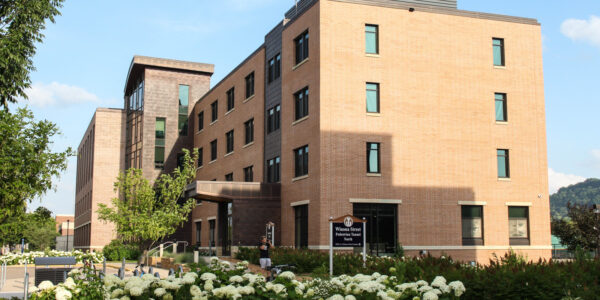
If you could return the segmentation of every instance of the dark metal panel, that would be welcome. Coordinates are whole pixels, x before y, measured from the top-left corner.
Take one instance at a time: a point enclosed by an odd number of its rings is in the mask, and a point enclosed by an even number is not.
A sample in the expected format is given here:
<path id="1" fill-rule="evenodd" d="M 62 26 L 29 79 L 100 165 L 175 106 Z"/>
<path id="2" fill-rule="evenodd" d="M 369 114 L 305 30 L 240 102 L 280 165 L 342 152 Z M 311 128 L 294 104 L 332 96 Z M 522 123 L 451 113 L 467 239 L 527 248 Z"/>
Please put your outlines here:
<path id="1" fill-rule="evenodd" d="M 267 160 L 281 155 L 281 129 L 267 134 L 267 116 L 268 118 L 267 110 L 281 103 L 281 76 L 270 83 L 268 81 L 268 61 L 272 58 L 281 53 L 282 47 L 282 40 L 283 22 L 281 22 L 265 36 L 265 75 L 265 101 L 264 126 L 263 130 L 264 134 L 264 154 L 263 167 L 264 173 L 263 180 L 266 181 L 267 175 L 266 168 Z"/>

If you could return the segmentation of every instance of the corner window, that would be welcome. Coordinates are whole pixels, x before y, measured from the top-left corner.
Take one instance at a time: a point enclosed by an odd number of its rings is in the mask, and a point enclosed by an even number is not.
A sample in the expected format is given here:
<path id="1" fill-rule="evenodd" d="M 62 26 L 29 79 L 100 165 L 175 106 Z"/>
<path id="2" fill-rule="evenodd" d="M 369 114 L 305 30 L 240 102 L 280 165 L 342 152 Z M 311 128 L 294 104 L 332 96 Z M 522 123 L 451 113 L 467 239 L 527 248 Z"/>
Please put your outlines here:
<path id="1" fill-rule="evenodd" d="M 305 32 L 301 34 L 297 37 L 294 39 L 295 47 L 295 63 L 297 64 L 303 61 L 309 57 L 309 35 L 308 31 L 305 31 Z"/>
<path id="2" fill-rule="evenodd" d="M 308 110 L 309 92 L 308 87 L 306 87 L 294 94 L 295 104 L 295 120 L 298 120 L 306 116 L 308 116 Z"/>
<path id="3" fill-rule="evenodd" d="M 377 54 L 379 53 L 378 48 L 378 25 L 371 25 L 367 24 L 365 27 L 365 39 L 366 43 L 365 50 L 366 48 L 366 53 L 371 54 Z"/>
<path id="4" fill-rule="evenodd" d="M 494 66 L 505 66 L 505 56 L 504 43 L 504 39 L 498 38 L 493 38 L 493 60 Z"/>
<path id="5" fill-rule="evenodd" d="M 366 109 L 368 113 L 379 113 L 380 111 L 379 89 L 379 83 L 366 83 Z"/>
<path id="6" fill-rule="evenodd" d="M 295 177 L 299 177 L 301 176 L 308 175 L 308 145 L 305 145 L 305 146 L 298 148 L 294 150 L 295 168 L 295 174 L 294 172 Z"/>
<path id="7" fill-rule="evenodd" d="M 497 158 L 498 174 L 498 178 L 510 178 L 509 161 L 509 150 L 505 149 L 497 149 Z"/>
<path id="8" fill-rule="evenodd" d="M 276 105 L 267 111 L 267 133 L 270 133 L 280 128 L 280 105 Z"/>
<path id="9" fill-rule="evenodd" d="M 202 112 L 198 113 L 198 131 L 199 131 L 203 130 L 204 124 L 204 111 L 200 111 Z"/>
<path id="10" fill-rule="evenodd" d="M 254 122 L 253 118 L 244 123 L 245 131 L 245 144 L 248 144 L 254 141 Z"/>
<path id="11" fill-rule="evenodd" d="M 245 79 L 246 89 L 245 93 L 246 92 L 245 98 L 247 99 L 254 95 L 254 72 L 251 72 Z"/>
<path id="12" fill-rule="evenodd" d="M 188 114 L 189 92 L 189 86 L 185 85 L 179 85 L 179 117 L 178 124 L 179 134 L 185 136 L 188 132 Z"/>
<path id="13" fill-rule="evenodd" d="M 227 111 L 229 111 L 233 109 L 235 104 L 234 92 L 234 88 L 231 88 L 231 89 L 227 91 Z"/>
<path id="14" fill-rule="evenodd" d="M 466 205 L 461 207 L 462 231 L 462 245 L 483 245 L 483 219 L 482 206 L 470 206 Z"/>
<path id="15" fill-rule="evenodd" d="M 226 153 L 230 153 L 234 151 L 234 132 L 235 131 L 231 130 L 230 131 L 226 133 Z"/>
<path id="16" fill-rule="evenodd" d="M 280 181 L 280 157 L 276 157 L 267 161 L 267 182 L 271 183 L 275 183 Z"/>
<path id="17" fill-rule="evenodd" d="M 367 173 L 381 174 L 380 167 L 380 143 L 369 143 L 371 142 L 367 143 Z"/>
<path id="18" fill-rule="evenodd" d="M 156 118 L 155 127 L 155 168 L 160 169 L 164 167 L 165 148 L 166 122 L 166 118 Z"/>
<path id="19" fill-rule="evenodd" d="M 211 149 L 211 161 L 213 161 L 217 159 L 217 141 L 216 139 L 212 141 L 211 141 L 210 145 Z"/>
<path id="20" fill-rule="evenodd" d="M 216 100 L 212 103 L 211 104 L 211 122 L 215 122 L 218 118 L 218 100 Z"/>
<path id="21" fill-rule="evenodd" d="M 252 182 L 253 180 L 253 166 L 249 166 L 243 169 L 244 173 L 244 181 L 247 182 Z"/>
<path id="22" fill-rule="evenodd" d="M 510 245 L 530 245 L 529 236 L 529 220 L 528 207 L 513 207 L 508 207 L 509 213 L 509 239 Z"/>
<path id="23" fill-rule="evenodd" d="M 506 94 L 500 93 L 495 93 L 495 117 L 496 121 L 503 122 L 507 122 L 507 107 Z"/>

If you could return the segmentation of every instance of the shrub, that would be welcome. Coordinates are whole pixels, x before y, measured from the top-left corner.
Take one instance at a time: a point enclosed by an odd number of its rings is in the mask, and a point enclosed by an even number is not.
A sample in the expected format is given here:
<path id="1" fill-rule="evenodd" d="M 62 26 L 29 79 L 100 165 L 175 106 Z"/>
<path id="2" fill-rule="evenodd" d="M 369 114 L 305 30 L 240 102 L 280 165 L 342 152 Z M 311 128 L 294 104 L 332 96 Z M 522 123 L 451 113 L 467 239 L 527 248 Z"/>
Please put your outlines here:
<path id="1" fill-rule="evenodd" d="M 103 250 L 103 253 L 107 260 L 112 261 L 119 261 L 124 258 L 127 260 L 136 260 L 140 257 L 141 253 L 139 249 L 138 245 L 132 244 L 124 244 L 118 240 L 112 240 L 109 245 L 106 245 Z"/>

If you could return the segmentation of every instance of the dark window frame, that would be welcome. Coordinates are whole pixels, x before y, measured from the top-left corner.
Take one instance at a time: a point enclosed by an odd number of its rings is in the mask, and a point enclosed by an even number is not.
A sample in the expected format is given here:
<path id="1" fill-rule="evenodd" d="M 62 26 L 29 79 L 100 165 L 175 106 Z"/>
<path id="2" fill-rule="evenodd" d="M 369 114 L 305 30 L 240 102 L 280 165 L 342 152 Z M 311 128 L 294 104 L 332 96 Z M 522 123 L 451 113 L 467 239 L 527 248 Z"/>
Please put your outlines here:
<path id="1" fill-rule="evenodd" d="M 227 113 L 235 108 L 235 87 L 231 87 L 226 93 L 227 99 Z"/>
<path id="2" fill-rule="evenodd" d="M 484 223 L 483 206 L 481 205 L 461 205 L 461 226 L 463 226 L 461 230 L 462 241 L 462 245 L 466 245 L 471 246 L 478 245 L 476 246 L 484 245 L 485 227 Z M 473 220 L 479 218 L 476 216 L 465 216 L 469 209 L 479 209 L 479 211 L 481 222 L 481 237 L 477 238 L 478 237 L 465 237 L 464 226 L 464 222 L 466 221 Z"/>
<path id="3" fill-rule="evenodd" d="M 528 206 L 508 206 L 509 231 L 509 245 L 530 245 L 530 236 L 531 238 L 530 225 L 531 221 L 530 216 L 530 210 Z M 524 210 L 525 212 L 527 223 L 527 237 L 524 238 L 520 237 L 511 237 L 510 234 L 510 222 L 511 218 L 515 220 L 515 217 L 511 217 L 511 207 L 512 209 L 516 208 L 520 208 Z"/>
<path id="4" fill-rule="evenodd" d="M 304 248 L 308 248 L 308 213 L 309 215 L 308 204 L 302 205 L 294 206 L 294 234 L 295 240 L 294 247 L 297 249 Z"/>
<path id="5" fill-rule="evenodd" d="M 178 101 L 179 105 L 178 112 L 178 127 L 179 135 L 182 136 L 187 136 L 188 134 L 188 127 L 189 119 L 188 115 L 189 99 L 189 94 L 190 86 L 188 85 L 179 84 L 178 87 Z M 183 87 L 187 87 L 187 105 L 182 105 L 181 100 L 181 88 Z"/>
<path id="6" fill-rule="evenodd" d="M 197 168 L 199 168 L 203 166 L 203 147 L 199 147 L 201 148 L 198 148 L 198 153 Z"/>
<path id="7" fill-rule="evenodd" d="M 211 161 L 213 161 L 217 160 L 218 156 L 218 146 L 217 139 L 214 139 L 214 140 L 210 142 L 211 152 L 211 157 L 210 155 Z"/>
<path id="8" fill-rule="evenodd" d="M 498 167 L 500 166 L 499 161 L 500 163 L 500 158 L 503 157 L 505 158 L 504 163 L 504 165 L 506 176 L 500 176 L 500 169 L 498 168 L 497 173 L 498 178 L 507 179 L 511 178 L 510 177 L 510 156 L 509 149 L 497 149 L 497 167 Z M 499 153 L 500 151 L 504 151 L 504 155 Z"/>
<path id="9" fill-rule="evenodd" d="M 197 221 L 195 222 L 196 236 L 196 246 L 199 247 L 201 246 L 201 235 L 202 221 Z"/>
<path id="10" fill-rule="evenodd" d="M 214 122 L 216 122 L 218 119 L 218 100 L 216 100 L 211 103 L 211 123 Z"/>
<path id="11" fill-rule="evenodd" d="M 246 167 L 243 169 L 244 173 L 244 181 L 247 182 L 253 182 L 253 165 Z"/>
<path id="12" fill-rule="evenodd" d="M 232 182 L 233 180 L 233 172 L 231 172 L 225 175 L 225 181 L 228 182 Z"/>
<path id="13" fill-rule="evenodd" d="M 280 157 L 278 156 L 267 161 L 267 182 L 271 183 L 275 183 L 280 182 Z"/>
<path id="14" fill-rule="evenodd" d="M 380 113 L 380 83 L 372 82 L 366 82 L 365 88 L 366 112 L 369 113 Z M 376 91 L 375 89 L 376 95 L 376 107 L 377 107 L 376 111 L 369 111 L 368 104 L 368 97 L 369 91 L 373 91 L 374 90 L 369 88 L 369 85 L 375 85 L 376 87 Z"/>
<path id="15" fill-rule="evenodd" d="M 198 131 L 202 131 L 204 127 L 204 111 L 200 111 L 197 116 L 198 124 Z"/>
<path id="16" fill-rule="evenodd" d="M 507 109 L 507 94 L 505 93 L 495 93 L 494 96 L 495 119 L 498 122 L 508 122 Z M 497 117 L 497 108 L 496 103 L 498 102 L 501 101 L 502 103 L 503 115 L 503 119 L 499 120 Z M 497 96 L 502 96 L 502 98 L 498 100 Z"/>
<path id="17" fill-rule="evenodd" d="M 155 169 L 164 169 L 165 157 L 166 148 L 165 150 L 166 132 L 166 118 L 162 117 L 156 117 L 155 122 L 155 151 L 154 155 L 155 155 L 154 165 Z M 163 122 L 164 126 L 164 130 L 162 136 L 162 138 L 159 134 L 157 130 L 156 132 L 156 123 L 160 120 Z M 158 161 L 156 158 L 157 150 L 160 150 L 158 149 L 162 149 L 162 154 L 163 158 L 162 162 Z"/>
<path id="18" fill-rule="evenodd" d="M 245 145 L 247 145 L 253 142 L 254 142 L 254 118 L 252 118 L 250 119 L 244 123 L 245 133 Z"/>
<path id="19" fill-rule="evenodd" d="M 296 65 L 300 63 L 309 58 L 309 33 L 308 29 L 294 39 L 295 59 L 295 63 Z"/>
<path id="20" fill-rule="evenodd" d="M 281 113 L 280 104 L 278 104 L 267 110 L 267 134 L 271 133 L 280 129 Z"/>
<path id="21" fill-rule="evenodd" d="M 379 26 L 375 24 L 365 24 L 365 53 L 370 54 L 379 54 Z M 369 33 L 374 33 L 375 35 L 375 52 L 371 52 L 367 51 L 367 37 Z M 374 27 L 375 29 L 375 31 L 373 32 L 368 30 L 369 27 Z"/>
<path id="22" fill-rule="evenodd" d="M 245 80 L 246 88 L 245 92 L 246 92 L 245 98 L 247 99 L 254 95 L 255 93 L 255 84 L 254 71 L 253 71 L 248 75 L 246 76 Z"/>
<path id="23" fill-rule="evenodd" d="M 296 121 L 309 115 L 309 90 L 308 86 L 298 91 L 294 94 L 294 111 L 295 121 Z"/>
<path id="24" fill-rule="evenodd" d="M 294 154 L 294 176 L 295 178 L 308 175 L 309 167 L 309 145 L 304 145 L 293 150 Z"/>
<path id="25" fill-rule="evenodd" d="M 234 150 L 234 130 L 232 129 L 225 134 L 226 136 L 226 154 L 232 153 Z"/>
<path id="26" fill-rule="evenodd" d="M 494 66 L 501 67 L 502 67 L 506 66 L 505 51 L 505 47 L 504 38 L 492 38 L 493 54 L 496 50 L 496 46 L 500 48 L 500 64 L 496 64 L 495 59 L 495 55 L 494 53 L 493 62 Z M 500 42 L 497 45 L 496 41 Z"/>
<path id="27" fill-rule="evenodd" d="M 381 143 L 377 142 L 367 142 L 366 145 L 366 149 L 367 169 L 367 173 L 370 174 L 381 174 Z M 372 172 L 371 169 L 370 157 L 371 151 L 376 151 L 377 157 L 377 164 L 376 168 L 377 168 L 375 172 Z M 371 146 L 373 145 L 377 145 L 377 149 L 372 149 Z"/>

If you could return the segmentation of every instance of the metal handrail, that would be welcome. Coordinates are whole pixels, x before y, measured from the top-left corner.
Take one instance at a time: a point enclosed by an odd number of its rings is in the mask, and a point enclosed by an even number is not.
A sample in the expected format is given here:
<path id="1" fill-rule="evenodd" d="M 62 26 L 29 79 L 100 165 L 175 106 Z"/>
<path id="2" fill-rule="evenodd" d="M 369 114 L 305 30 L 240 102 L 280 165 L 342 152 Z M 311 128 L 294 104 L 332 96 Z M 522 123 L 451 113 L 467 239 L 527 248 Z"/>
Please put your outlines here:
<path id="1" fill-rule="evenodd" d="M 0 290 L 2 290 L 5 284 L 6 279 L 7 267 L 7 263 L 5 262 L 3 262 L 0 268 Z"/>

